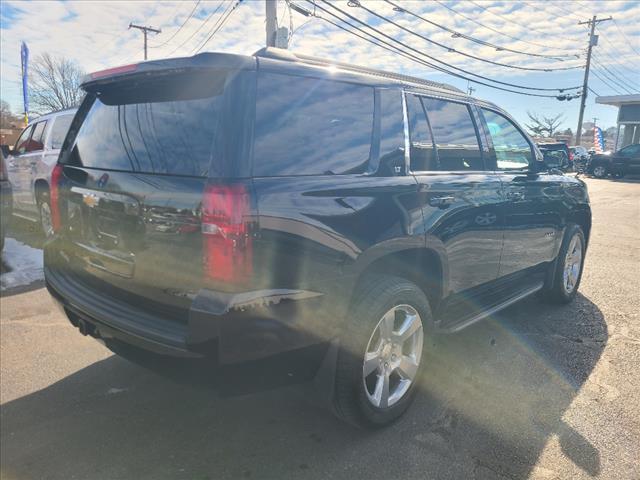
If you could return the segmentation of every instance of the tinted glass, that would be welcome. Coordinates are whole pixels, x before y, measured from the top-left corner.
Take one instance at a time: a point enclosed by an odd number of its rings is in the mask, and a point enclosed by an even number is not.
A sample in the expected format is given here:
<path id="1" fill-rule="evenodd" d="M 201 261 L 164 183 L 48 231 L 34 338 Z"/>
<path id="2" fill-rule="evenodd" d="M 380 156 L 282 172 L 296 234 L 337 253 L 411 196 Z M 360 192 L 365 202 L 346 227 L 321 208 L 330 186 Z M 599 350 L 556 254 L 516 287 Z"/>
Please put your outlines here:
<path id="1" fill-rule="evenodd" d="M 402 92 L 397 90 L 380 89 L 380 108 L 381 112 L 380 125 L 380 159 L 379 166 L 377 170 L 380 175 L 385 176 L 393 176 L 402 173 L 405 162 L 404 126 L 402 106 Z"/>
<path id="2" fill-rule="evenodd" d="M 24 130 L 16 142 L 14 150 L 18 153 L 26 153 L 28 145 L 32 130 L 33 130 L 33 124 Z"/>
<path id="3" fill-rule="evenodd" d="M 86 104 L 82 108 L 84 117 L 68 156 L 64 154 L 62 162 L 91 168 L 192 176 L 207 176 L 215 137 L 220 122 L 225 78 L 208 72 L 200 74 L 191 74 L 176 78 L 160 78 L 141 84 L 114 86 L 112 91 L 102 92 L 98 98 L 89 99 L 90 107 L 85 114 Z"/>
<path id="4" fill-rule="evenodd" d="M 372 134 L 374 98 L 373 88 L 339 82 L 267 73 L 261 73 L 259 77 L 257 93 L 254 153 L 254 175 L 260 176 L 330 174 L 359 173 L 365 171 L 369 158 Z"/>
<path id="5" fill-rule="evenodd" d="M 55 118 L 51 131 L 50 138 L 50 147 L 53 149 L 57 149 L 61 148 L 63 142 L 72 120 L 73 120 L 73 113 L 68 115 L 62 115 Z"/>
<path id="6" fill-rule="evenodd" d="M 622 155 L 627 156 L 634 156 L 640 154 L 640 145 L 630 145 L 628 146 L 623 148 L 620 152 Z"/>
<path id="7" fill-rule="evenodd" d="M 422 171 L 437 170 L 437 166 L 434 146 L 429 127 L 422 103 L 421 99 L 417 96 L 408 94 L 406 97 L 409 128 L 411 147 L 410 154 L 412 171 Z"/>
<path id="8" fill-rule="evenodd" d="M 44 132 L 46 124 L 46 121 L 35 123 L 33 133 L 31 139 L 28 143 L 26 150 L 28 152 L 40 151 L 44 149 Z"/>
<path id="9" fill-rule="evenodd" d="M 495 152 L 497 160 L 497 169 L 527 168 L 532 159 L 532 154 L 531 147 L 522 133 L 514 126 L 512 122 L 505 117 L 493 111 L 482 109 Z"/>
<path id="10" fill-rule="evenodd" d="M 425 97 L 423 101 L 427 113 L 438 152 L 439 170 L 450 171 L 483 170 L 483 162 L 474 124 L 467 106 L 463 104 Z"/>

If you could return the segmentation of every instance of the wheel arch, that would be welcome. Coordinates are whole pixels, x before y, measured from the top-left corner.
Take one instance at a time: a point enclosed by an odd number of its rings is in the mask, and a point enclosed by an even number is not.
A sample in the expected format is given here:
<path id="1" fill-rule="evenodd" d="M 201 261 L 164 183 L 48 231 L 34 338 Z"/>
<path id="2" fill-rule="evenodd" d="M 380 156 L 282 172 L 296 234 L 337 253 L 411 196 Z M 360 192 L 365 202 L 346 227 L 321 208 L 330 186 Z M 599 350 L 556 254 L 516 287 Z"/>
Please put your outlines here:
<path id="1" fill-rule="evenodd" d="M 569 214 L 567 218 L 567 224 L 573 223 L 579 225 L 584 233 L 585 239 L 586 244 L 588 245 L 592 223 L 592 219 L 591 210 L 589 206 L 584 206 L 584 207 L 577 209 L 572 210 Z"/>
<path id="2" fill-rule="evenodd" d="M 34 194 L 36 202 L 36 204 L 38 204 L 42 195 L 49 192 L 49 184 L 45 179 L 39 178 L 34 183 Z"/>
<path id="3" fill-rule="evenodd" d="M 446 264 L 440 253 L 435 250 L 424 247 L 417 247 L 398 250 L 378 256 L 361 268 L 356 277 L 354 291 L 363 280 L 373 274 L 384 274 L 404 278 L 416 284 L 426 295 L 433 311 L 437 309 L 444 295 L 447 275 Z"/>

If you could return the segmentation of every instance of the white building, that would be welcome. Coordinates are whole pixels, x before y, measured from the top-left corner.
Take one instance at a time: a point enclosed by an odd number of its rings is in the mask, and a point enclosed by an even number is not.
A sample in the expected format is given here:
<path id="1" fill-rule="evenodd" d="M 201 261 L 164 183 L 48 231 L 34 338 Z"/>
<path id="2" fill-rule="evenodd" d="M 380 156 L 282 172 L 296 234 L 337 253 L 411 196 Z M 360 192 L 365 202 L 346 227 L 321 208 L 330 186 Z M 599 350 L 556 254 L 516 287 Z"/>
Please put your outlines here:
<path id="1" fill-rule="evenodd" d="M 619 107 L 617 122 L 617 139 L 614 148 L 616 151 L 625 146 L 634 143 L 640 143 L 640 94 L 634 94 L 630 95 L 604 96 L 596 97 L 596 103 L 615 106 Z"/>

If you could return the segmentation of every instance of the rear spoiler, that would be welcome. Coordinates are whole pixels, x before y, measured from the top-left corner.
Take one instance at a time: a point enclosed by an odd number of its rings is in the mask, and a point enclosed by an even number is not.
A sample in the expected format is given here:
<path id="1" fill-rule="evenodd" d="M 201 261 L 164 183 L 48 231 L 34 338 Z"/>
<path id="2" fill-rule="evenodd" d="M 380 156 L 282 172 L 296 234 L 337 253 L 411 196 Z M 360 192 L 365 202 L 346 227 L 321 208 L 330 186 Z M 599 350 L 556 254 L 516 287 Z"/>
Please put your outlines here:
<path id="1" fill-rule="evenodd" d="M 83 90 L 88 91 L 98 86 L 119 81 L 126 78 L 142 77 L 157 74 L 165 74 L 178 73 L 193 69 L 223 69 L 256 70 L 256 58 L 248 56 L 222 53 L 203 53 L 191 57 L 187 57 L 150 61 L 119 66 L 91 73 L 83 77 L 81 84 Z"/>

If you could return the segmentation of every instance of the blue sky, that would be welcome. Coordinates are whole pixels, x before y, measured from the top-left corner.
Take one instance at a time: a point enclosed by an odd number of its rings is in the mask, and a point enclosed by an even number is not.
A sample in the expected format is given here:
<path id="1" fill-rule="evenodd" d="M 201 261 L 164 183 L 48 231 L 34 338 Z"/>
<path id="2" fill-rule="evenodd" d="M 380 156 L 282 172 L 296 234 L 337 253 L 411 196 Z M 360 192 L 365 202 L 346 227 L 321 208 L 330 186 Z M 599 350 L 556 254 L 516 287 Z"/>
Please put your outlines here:
<path id="1" fill-rule="evenodd" d="M 162 34 L 150 37 L 150 59 L 190 55 L 204 44 L 202 51 L 222 51 L 250 54 L 264 45 L 264 1 L 244 0 L 233 12 L 220 30 L 205 44 L 216 23 L 236 0 L 138 2 L 134 1 L 3 1 L 0 5 L 1 21 L 0 28 L 1 58 L 0 97 L 10 103 L 14 111 L 21 111 L 20 62 L 20 41 L 27 41 L 32 57 L 45 52 L 75 59 L 87 72 L 142 60 L 142 37 L 139 31 L 127 29 L 130 21 L 161 28 Z M 394 1 L 407 9 L 445 27 L 489 43 L 528 53 L 532 55 L 502 51 L 461 38 L 453 38 L 451 33 L 402 12 L 397 12 L 383 0 L 361 0 L 362 5 L 412 31 L 456 50 L 492 61 L 528 68 L 559 68 L 584 65 L 584 54 L 587 44 L 587 29 L 577 23 L 596 13 L 599 17 L 614 16 L 614 21 L 604 22 L 598 28 L 600 39 L 595 51 L 590 87 L 601 96 L 640 91 L 640 2 L 636 1 L 439 1 Z M 278 6 L 280 24 L 294 28 L 291 50 L 446 82 L 466 90 L 467 82 L 399 57 L 330 25 L 320 18 L 309 19 L 286 8 L 286 3 L 281 0 Z M 460 68 L 505 82 L 539 88 L 571 87 L 582 84 L 583 68 L 566 71 L 535 72 L 497 66 L 447 51 L 372 15 L 361 8 L 348 7 L 347 0 L 337 0 L 335 6 L 422 52 Z M 492 101 L 508 110 L 522 123 L 527 122 L 526 112 L 531 111 L 548 116 L 565 113 L 564 127 L 576 128 L 579 100 L 565 101 L 524 96 L 495 90 L 481 85 L 471 85 L 476 89 L 473 95 Z M 590 92 L 585 113 L 585 122 L 595 116 L 602 127 L 615 126 L 617 108 L 595 104 L 595 95 Z M 562 57 L 562 61 L 543 58 L 534 55 L 569 55 L 578 54 L 580 58 Z M 306 0 L 292 0 L 297 4 L 313 8 Z"/>

